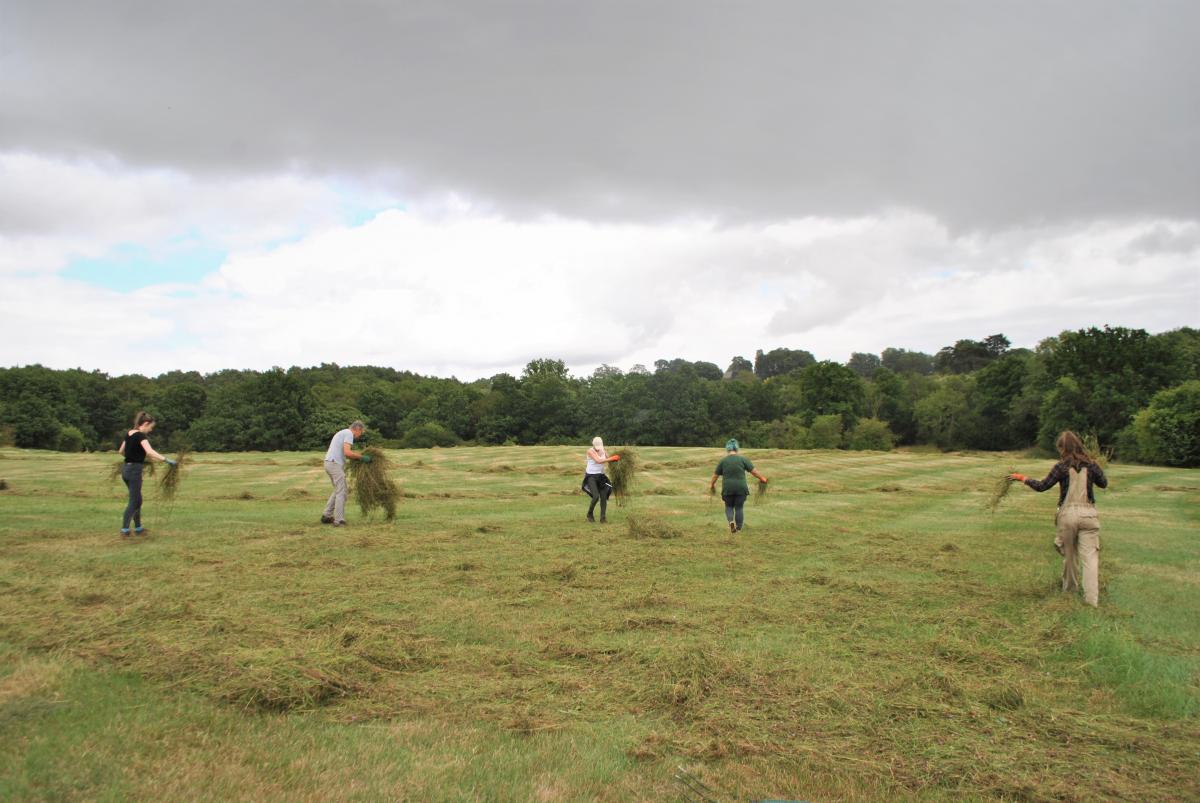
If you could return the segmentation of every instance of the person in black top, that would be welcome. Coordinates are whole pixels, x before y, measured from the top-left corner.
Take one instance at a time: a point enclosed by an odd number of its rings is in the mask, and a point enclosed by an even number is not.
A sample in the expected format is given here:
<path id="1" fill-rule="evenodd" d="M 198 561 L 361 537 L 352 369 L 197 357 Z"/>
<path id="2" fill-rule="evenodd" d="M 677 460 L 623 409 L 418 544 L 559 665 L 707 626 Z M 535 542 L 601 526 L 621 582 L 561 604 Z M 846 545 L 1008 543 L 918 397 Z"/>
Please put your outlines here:
<path id="1" fill-rule="evenodd" d="M 1085 601 L 1092 606 L 1098 606 L 1098 587 L 1099 525 L 1094 496 L 1093 487 L 1107 488 L 1108 482 L 1103 470 L 1088 454 L 1080 438 L 1072 431 L 1063 431 L 1055 442 L 1061 459 L 1041 482 L 1017 473 L 1009 474 L 1010 478 L 1022 482 L 1039 493 L 1059 485 L 1059 504 L 1056 516 L 1056 529 L 1055 548 L 1064 556 L 1063 575 L 1063 591 L 1074 591 L 1078 588 L 1077 553 L 1082 560 L 1082 582 Z"/>
<path id="2" fill-rule="evenodd" d="M 122 478 L 129 491 L 129 497 L 120 532 L 122 536 L 129 536 L 132 522 L 134 534 L 142 534 L 146 532 L 141 523 L 142 490 L 142 474 L 146 457 L 174 465 L 174 461 L 163 456 L 153 449 L 146 436 L 154 429 L 155 419 L 146 412 L 139 412 L 135 419 L 134 428 L 128 431 L 118 451 L 124 456 L 125 462 L 122 473 Z"/>

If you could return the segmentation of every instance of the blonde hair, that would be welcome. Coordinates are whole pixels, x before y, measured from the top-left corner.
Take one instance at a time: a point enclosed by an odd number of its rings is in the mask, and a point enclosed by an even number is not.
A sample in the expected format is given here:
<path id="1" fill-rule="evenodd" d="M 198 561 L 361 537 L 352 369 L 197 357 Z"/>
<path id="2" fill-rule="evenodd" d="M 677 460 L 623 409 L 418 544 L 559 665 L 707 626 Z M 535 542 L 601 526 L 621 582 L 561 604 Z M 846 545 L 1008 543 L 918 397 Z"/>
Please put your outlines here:
<path id="1" fill-rule="evenodd" d="M 604 444 L 602 438 L 599 436 L 597 436 L 592 439 L 592 446 L 595 450 L 600 451 L 604 451 Z"/>

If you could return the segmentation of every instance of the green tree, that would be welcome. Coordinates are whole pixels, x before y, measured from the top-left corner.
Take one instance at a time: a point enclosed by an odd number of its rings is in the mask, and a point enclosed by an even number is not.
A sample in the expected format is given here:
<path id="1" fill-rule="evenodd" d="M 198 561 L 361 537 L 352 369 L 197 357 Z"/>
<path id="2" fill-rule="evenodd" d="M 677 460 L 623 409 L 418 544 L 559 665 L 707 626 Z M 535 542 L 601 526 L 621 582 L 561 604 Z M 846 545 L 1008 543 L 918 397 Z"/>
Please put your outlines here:
<path id="1" fill-rule="evenodd" d="M 841 415 L 844 429 L 852 428 L 857 417 L 865 408 L 865 392 L 862 382 L 852 370 L 832 361 L 821 361 L 799 371 L 798 378 L 800 397 L 800 410 L 809 422 L 816 416 L 834 414 Z"/>
<path id="2" fill-rule="evenodd" d="M 1107 327 L 1064 332 L 1042 348 L 1049 380 L 1054 383 L 1064 378 L 1073 379 L 1077 392 L 1073 401 L 1079 405 L 1078 413 L 1067 414 L 1063 407 L 1065 398 L 1061 392 L 1052 405 L 1057 410 L 1055 420 L 1041 420 L 1040 439 L 1045 446 L 1047 433 L 1065 420 L 1073 420 L 1081 431 L 1095 433 L 1102 445 L 1111 444 L 1116 433 L 1127 425 L 1137 411 L 1148 405 L 1154 394 L 1189 379 L 1185 353 L 1173 349 L 1171 340 L 1150 336 L 1145 330 Z"/>
<path id="3" fill-rule="evenodd" d="M 813 365 L 816 361 L 813 355 L 808 351 L 783 348 L 777 348 L 765 353 L 761 350 L 757 350 L 754 365 L 754 372 L 759 379 L 765 379 L 790 373 Z"/>
<path id="4" fill-rule="evenodd" d="M 899 374 L 914 373 L 924 375 L 932 374 L 934 367 L 934 358 L 930 355 L 922 352 L 912 351 L 888 347 L 881 354 L 881 366 Z"/>
<path id="5" fill-rule="evenodd" d="M 876 371 L 882 367 L 882 363 L 881 359 L 878 355 L 867 353 L 862 353 L 854 352 L 847 363 L 847 367 L 859 376 L 868 379 L 873 377 Z"/>
<path id="6" fill-rule="evenodd" d="M 1136 415 L 1133 424 L 1137 439 L 1138 458 L 1142 461 L 1182 467 L 1200 467 L 1200 380 L 1191 380 L 1171 389 L 1161 391 L 1154 396 L 1149 406 Z"/>
<path id="7" fill-rule="evenodd" d="M 975 422 L 970 402 L 972 384 L 969 377 L 951 375 L 942 377 L 931 393 L 915 403 L 914 410 L 918 425 L 920 438 L 928 443 L 932 443 L 945 450 L 965 447 L 975 427 Z"/>

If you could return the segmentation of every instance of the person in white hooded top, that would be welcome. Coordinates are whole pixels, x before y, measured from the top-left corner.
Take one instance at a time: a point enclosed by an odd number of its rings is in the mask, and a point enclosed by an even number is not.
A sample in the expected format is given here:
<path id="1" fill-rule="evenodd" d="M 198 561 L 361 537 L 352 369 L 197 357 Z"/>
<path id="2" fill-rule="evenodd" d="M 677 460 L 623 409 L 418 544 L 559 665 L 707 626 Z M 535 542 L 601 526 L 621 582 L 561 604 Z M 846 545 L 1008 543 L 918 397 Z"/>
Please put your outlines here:
<path id="1" fill-rule="evenodd" d="M 612 491 L 612 486 L 604 472 L 604 464 L 619 460 L 619 455 L 607 456 L 602 439 L 598 436 L 592 440 L 592 446 L 587 453 L 587 461 L 582 489 L 592 498 L 587 515 L 587 521 L 595 523 L 594 512 L 596 504 L 600 503 L 600 523 L 606 523 L 606 515 L 607 501 Z"/>

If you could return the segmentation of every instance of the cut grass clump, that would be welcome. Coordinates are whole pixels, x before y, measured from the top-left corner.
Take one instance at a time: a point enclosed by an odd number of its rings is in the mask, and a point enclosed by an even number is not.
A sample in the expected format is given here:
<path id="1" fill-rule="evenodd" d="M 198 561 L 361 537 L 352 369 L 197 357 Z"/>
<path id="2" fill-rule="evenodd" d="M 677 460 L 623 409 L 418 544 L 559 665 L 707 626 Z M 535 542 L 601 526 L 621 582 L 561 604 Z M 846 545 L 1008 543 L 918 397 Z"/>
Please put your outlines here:
<path id="1" fill-rule="evenodd" d="M 648 538 L 667 539 L 680 538 L 683 533 L 661 518 L 654 516 L 644 514 L 628 516 L 627 520 L 628 534 L 634 538 Z"/>
<path id="2" fill-rule="evenodd" d="M 629 447 L 613 452 L 621 459 L 608 463 L 608 471 L 609 479 L 613 489 L 613 495 L 618 506 L 624 506 L 630 498 L 634 489 L 636 474 L 640 467 L 638 454 L 635 449 Z"/>
<path id="3" fill-rule="evenodd" d="M 1007 472 L 995 481 L 992 491 L 987 501 L 986 506 L 990 512 L 995 512 L 998 506 L 1008 495 L 1015 480 L 1011 479 L 1010 475 L 1014 470 Z"/>
<path id="4" fill-rule="evenodd" d="M 367 447 L 362 453 L 371 457 L 371 462 L 356 460 L 350 462 L 350 474 L 354 497 L 362 513 L 368 516 L 378 509 L 383 510 L 386 520 L 394 520 L 397 503 L 401 495 L 399 485 L 388 475 L 393 465 L 384 450 L 378 447 Z"/>
<path id="5" fill-rule="evenodd" d="M 767 494 L 769 486 L 768 482 L 759 481 L 755 493 L 754 500 L 755 504 L 763 504 L 767 499 Z"/>
<path id="6" fill-rule="evenodd" d="M 174 500 L 177 493 L 183 471 L 190 458 L 188 450 L 180 450 L 173 464 L 166 464 L 166 470 L 158 482 L 158 489 L 160 498 L 165 501 L 170 502 Z"/>

